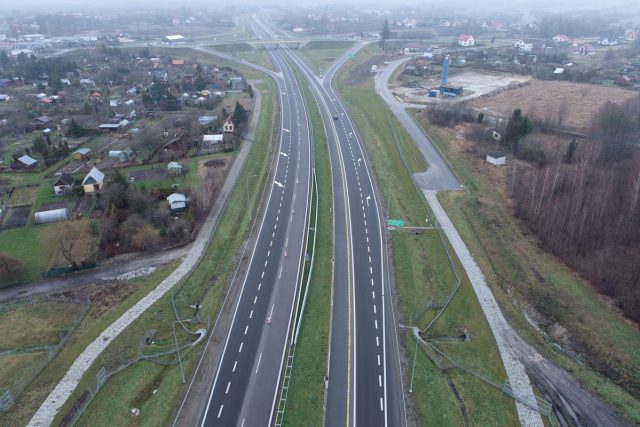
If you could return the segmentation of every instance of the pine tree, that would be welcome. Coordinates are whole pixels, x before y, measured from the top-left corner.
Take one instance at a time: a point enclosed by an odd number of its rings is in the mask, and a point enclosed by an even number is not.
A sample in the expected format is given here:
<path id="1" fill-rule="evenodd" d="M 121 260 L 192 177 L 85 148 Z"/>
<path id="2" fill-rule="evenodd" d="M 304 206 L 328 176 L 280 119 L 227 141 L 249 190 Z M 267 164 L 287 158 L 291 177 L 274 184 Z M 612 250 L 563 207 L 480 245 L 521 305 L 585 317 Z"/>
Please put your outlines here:
<path id="1" fill-rule="evenodd" d="M 380 34 L 380 46 L 384 51 L 385 47 L 387 41 L 390 37 L 390 29 L 388 21 L 385 19 L 384 21 L 382 30 Z"/>

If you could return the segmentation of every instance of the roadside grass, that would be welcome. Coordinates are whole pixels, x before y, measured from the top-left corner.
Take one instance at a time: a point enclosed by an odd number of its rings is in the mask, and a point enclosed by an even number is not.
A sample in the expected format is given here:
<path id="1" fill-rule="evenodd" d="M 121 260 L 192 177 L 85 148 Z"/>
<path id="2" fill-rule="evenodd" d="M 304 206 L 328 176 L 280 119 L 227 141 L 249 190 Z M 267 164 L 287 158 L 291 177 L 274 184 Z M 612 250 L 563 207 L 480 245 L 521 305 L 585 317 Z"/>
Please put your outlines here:
<path id="1" fill-rule="evenodd" d="M 63 376 L 81 351 L 92 341 L 110 324 L 152 289 L 177 266 L 179 262 L 175 261 L 162 267 L 157 268 L 155 272 L 150 275 L 131 280 L 117 289 L 113 288 L 109 285 L 95 285 L 85 290 L 95 301 L 87 315 L 74 331 L 58 354 L 43 370 L 34 372 L 35 378 L 30 385 L 11 408 L 3 415 L 0 425 L 26 425 L 38 407 Z"/>
<path id="2" fill-rule="evenodd" d="M 265 49 L 256 49 L 245 43 L 231 43 L 229 44 L 217 44 L 208 46 L 209 48 L 232 55 L 238 60 L 244 60 L 274 71 L 273 65 L 269 56 Z"/>
<path id="3" fill-rule="evenodd" d="M 75 329 L 84 316 L 88 307 L 82 303 L 70 301 L 56 300 L 49 301 L 36 299 L 31 301 L 11 302 L 0 305 L 0 373 L 0 394 L 10 390 L 15 399 L 21 393 L 46 365 L 56 348 L 63 344 L 63 340 L 67 334 L 73 334 Z"/>
<path id="4" fill-rule="evenodd" d="M 519 221 L 513 216 L 502 195 L 494 190 L 495 186 L 487 174 L 482 172 L 468 154 L 454 154 L 450 146 L 455 143 L 421 117 L 419 121 L 431 139 L 448 160 L 466 188 L 466 192 L 440 193 L 439 198 L 455 226 L 473 254 L 510 322 L 526 340 L 533 344 L 544 354 L 569 371 L 584 385 L 622 412 L 630 423 L 640 424 L 640 401 L 591 367 L 585 366 L 546 343 L 523 318 L 521 306 L 525 300 L 547 319 L 548 326 L 559 325 L 568 329 L 572 341 L 580 342 L 583 351 L 591 352 L 602 364 L 600 368 L 625 381 L 638 384 L 640 380 L 640 333 L 638 328 L 625 319 L 588 284 L 558 259 L 546 252 L 536 236 L 524 234 Z"/>
<path id="5" fill-rule="evenodd" d="M 25 267 L 25 272 L 19 278 L 21 282 L 33 281 L 42 278 L 42 273 L 48 269 L 50 260 L 55 250 L 50 243 L 46 242 L 46 231 L 50 224 L 32 226 L 2 230 L 0 233 L 0 252 L 11 256 L 21 261 Z M 9 278 L 2 277 L 0 280 L 0 287 L 4 287 L 12 284 Z"/>
<path id="6" fill-rule="evenodd" d="M 240 52 L 253 51 L 254 49 L 253 47 L 246 43 L 239 42 L 233 43 L 234 42 L 226 44 L 217 44 L 209 46 L 211 48 L 218 51 L 233 54 L 231 53 Z"/>
<path id="7" fill-rule="evenodd" d="M 0 393 L 4 393 L 7 390 L 11 390 L 13 394 L 17 390 L 21 389 L 26 381 L 38 373 L 39 368 L 45 363 L 49 353 L 44 349 L 43 351 L 8 354 L 0 356 Z"/>
<path id="8" fill-rule="evenodd" d="M 374 53 L 370 47 L 364 49 L 339 72 L 336 83 L 364 141 L 377 178 L 378 184 L 391 218 L 405 220 L 410 225 L 426 225 L 425 220 L 432 224 L 432 219 L 403 163 L 401 155 L 405 158 L 410 171 L 424 170 L 424 160 L 410 138 L 376 95 L 368 78 L 357 78 L 367 72 L 361 68 Z M 518 421 L 513 400 L 480 380 L 456 369 L 441 370 L 421 352 L 417 355 L 412 397 L 419 425 L 516 425 Z M 412 322 L 423 329 L 437 313 L 431 309 L 416 320 L 416 311 L 427 302 L 442 303 L 455 286 L 455 274 L 448 260 L 445 245 L 449 248 L 447 241 L 441 242 L 437 231 L 427 230 L 417 234 L 401 229 L 391 233 L 395 279 L 403 323 Z M 472 333 L 471 342 L 433 343 L 436 347 L 445 352 L 453 359 L 497 382 L 501 382 L 506 376 L 494 339 L 467 278 L 461 274 L 462 283 L 451 303 L 424 338 L 431 339 L 460 337 L 465 326 Z M 408 356 L 413 358 L 416 342 L 408 331 L 404 337 Z M 458 272 L 463 272 L 458 260 L 453 260 Z M 412 375 L 408 365 L 407 379 Z M 396 146 L 393 133 L 399 142 Z"/>
<path id="9" fill-rule="evenodd" d="M 314 148 L 318 195 L 318 224 L 315 232 L 316 242 L 313 273 L 310 282 L 306 307 L 300 330 L 289 388 L 283 423 L 288 426 L 310 425 L 322 425 L 325 385 L 324 378 L 326 374 L 328 353 L 331 306 L 332 271 L 331 258 L 333 250 L 332 200 L 332 188 L 327 139 L 318 107 L 303 77 L 295 70 L 298 79 L 302 89 L 310 119 Z"/>
<path id="10" fill-rule="evenodd" d="M 5 325 L 0 336 L 0 351 L 26 349 L 30 347 L 55 345 L 60 339 L 60 333 L 71 327 L 73 323 L 84 311 L 82 305 L 70 302 L 58 301 L 50 301 L 20 305 L 0 312 L 0 325 Z M 0 310 L 5 309 L 1 305 Z"/>
<path id="11" fill-rule="evenodd" d="M 299 51 L 300 55 L 304 58 L 307 63 L 316 74 L 320 73 L 324 74 L 329 66 L 337 59 L 341 56 L 350 48 L 354 45 L 354 42 L 348 41 L 328 41 L 311 41 Z"/>
<path id="12" fill-rule="evenodd" d="M 201 305 L 200 319 L 209 319 L 212 324 L 221 307 L 223 294 L 233 273 L 234 258 L 250 227 L 250 211 L 247 198 L 247 188 L 254 213 L 267 175 L 277 112 L 274 83 L 270 81 L 259 85 L 262 95 L 262 107 L 255 136 L 255 141 L 244 168 L 215 233 L 202 260 L 190 276 L 174 288 L 176 306 L 181 318 L 191 317 L 193 310 L 188 306 L 198 301 Z M 132 404 L 141 409 L 141 415 L 135 419 L 135 425 L 160 425 L 168 423 L 182 392 L 180 368 L 177 364 L 162 367 L 147 361 L 140 361 L 115 375 L 88 406 L 79 421 L 79 425 L 95 425 L 94 420 L 104 420 L 105 424 L 126 425 L 132 422 L 128 411 Z M 95 375 L 103 365 L 110 372 L 141 352 L 148 355 L 175 348 L 173 328 L 175 318 L 171 300 L 173 292 L 169 292 L 131 324 L 99 357 L 87 372 L 61 412 L 65 414 L 71 409 L 83 391 L 95 384 Z M 200 353 L 201 346 L 181 353 L 185 376 L 189 378 Z M 180 325 L 175 325 L 176 338 L 180 346 L 194 340 Z M 143 337 L 149 329 L 157 329 L 153 345 L 142 344 Z M 176 359 L 172 356 L 161 358 L 164 362 L 175 363 Z M 153 396 L 154 388 L 162 391 Z M 186 324 L 195 330 L 196 325 Z M 121 383 L 130 385 L 118 387 Z"/>
<path id="13" fill-rule="evenodd" d="M 258 65 L 270 70 L 275 71 L 275 69 L 268 54 L 263 50 L 253 50 L 255 51 L 238 52 L 237 57 L 248 62 Z"/>

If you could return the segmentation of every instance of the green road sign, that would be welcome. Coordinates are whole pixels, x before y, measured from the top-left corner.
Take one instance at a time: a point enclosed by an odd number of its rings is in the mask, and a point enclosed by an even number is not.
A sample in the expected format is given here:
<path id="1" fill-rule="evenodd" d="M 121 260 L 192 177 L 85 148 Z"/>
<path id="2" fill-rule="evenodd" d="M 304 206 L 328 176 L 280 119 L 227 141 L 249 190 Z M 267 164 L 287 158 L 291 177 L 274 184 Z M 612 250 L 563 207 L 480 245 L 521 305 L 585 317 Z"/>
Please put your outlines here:
<path id="1" fill-rule="evenodd" d="M 398 227 L 404 227 L 404 221 L 400 220 L 388 220 L 387 223 L 389 226 Z"/>

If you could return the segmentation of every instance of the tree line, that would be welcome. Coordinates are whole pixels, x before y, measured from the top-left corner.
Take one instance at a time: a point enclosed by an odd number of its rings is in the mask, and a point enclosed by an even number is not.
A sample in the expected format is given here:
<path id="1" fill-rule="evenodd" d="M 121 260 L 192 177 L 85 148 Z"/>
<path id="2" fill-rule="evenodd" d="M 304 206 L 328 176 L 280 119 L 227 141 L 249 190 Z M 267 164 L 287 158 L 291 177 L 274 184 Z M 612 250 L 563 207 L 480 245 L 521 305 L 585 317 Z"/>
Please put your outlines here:
<path id="1" fill-rule="evenodd" d="M 542 240 L 554 254 L 558 255 L 588 280 L 601 292 L 613 298 L 624 314 L 635 321 L 640 323 L 640 200 L 640 152 L 637 145 L 640 135 L 640 96 L 622 104 L 606 103 L 595 116 L 587 138 L 581 142 L 571 141 L 563 155 L 550 159 L 534 168 L 526 168 L 514 162 L 509 177 L 515 212 Z M 510 142 L 516 155 L 522 155 L 522 142 L 529 126 L 520 113 L 511 118 L 505 138 Z"/>

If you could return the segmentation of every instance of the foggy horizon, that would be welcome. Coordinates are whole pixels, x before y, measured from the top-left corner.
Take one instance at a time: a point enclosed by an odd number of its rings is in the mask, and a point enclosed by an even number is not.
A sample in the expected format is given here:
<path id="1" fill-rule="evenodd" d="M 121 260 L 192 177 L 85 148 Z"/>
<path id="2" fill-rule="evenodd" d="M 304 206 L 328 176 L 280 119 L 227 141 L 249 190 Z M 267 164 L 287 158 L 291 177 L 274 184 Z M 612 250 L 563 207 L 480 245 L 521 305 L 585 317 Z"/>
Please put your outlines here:
<path id="1" fill-rule="evenodd" d="M 211 1 L 198 0 L 186 3 L 163 1 L 159 2 L 143 0 L 134 4 L 124 0 L 114 0 L 106 4 L 88 4 L 81 0 L 64 0 L 44 4 L 39 0 L 26 0 L 21 3 L 19 8 L 6 9 L 0 16 L 7 16 L 26 13 L 39 14 L 71 13 L 75 12 L 90 13 L 95 12 L 116 14 L 124 10 L 130 11 L 153 7 L 149 12 L 166 12 L 183 8 L 188 10 L 199 9 L 212 9 L 220 7 L 226 7 L 233 10 L 245 8 L 263 7 L 268 8 L 294 5 L 300 8 L 324 8 L 328 9 L 358 6 L 374 9 L 397 10 L 417 8 L 422 9 L 444 9 L 452 7 L 442 0 L 428 1 L 409 0 L 402 5 L 390 4 L 380 1 L 358 0 L 350 0 L 346 2 L 322 2 L 315 0 L 300 1 L 290 0 L 265 1 L 253 0 L 246 2 L 241 5 L 235 4 L 230 6 L 229 3 L 217 0 Z M 638 7 L 637 2 L 626 0 L 611 1 L 606 3 L 596 0 L 574 1 L 560 1 L 544 0 L 540 1 L 524 0 L 495 0 L 482 5 L 470 0 L 462 0 L 457 3 L 457 7 L 463 5 L 469 7 L 464 11 L 451 9 L 453 13 L 461 13 L 469 11 L 497 9 L 558 12 L 570 10 L 607 10 L 631 7 Z"/>

